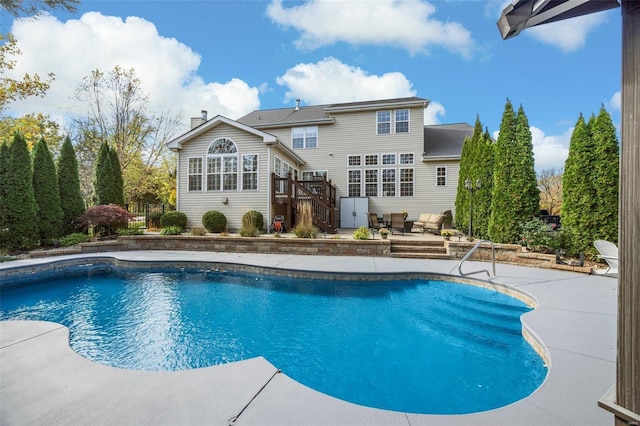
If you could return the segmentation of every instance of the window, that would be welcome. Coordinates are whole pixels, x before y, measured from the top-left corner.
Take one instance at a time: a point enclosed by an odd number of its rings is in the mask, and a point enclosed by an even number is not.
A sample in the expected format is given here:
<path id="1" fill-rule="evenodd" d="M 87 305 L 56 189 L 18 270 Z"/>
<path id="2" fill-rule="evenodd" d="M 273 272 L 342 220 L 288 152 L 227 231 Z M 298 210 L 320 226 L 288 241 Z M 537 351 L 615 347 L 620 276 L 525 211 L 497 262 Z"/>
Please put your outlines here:
<path id="1" fill-rule="evenodd" d="M 202 191 L 202 160 L 201 156 L 196 158 L 188 158 L 188 191 Z"/>
<path id="2" fill-rule="evenodd" d="M 293 174 L 295 169 L 289 164 L 287 162 L 276 156 L 274 156 L 274 160 L 273 171 L 277 176 L 283 177 L 287 177 L 289 173 Z"/>
<path id="3" fill-rule="evenodd" d="M 211 191 L 234 190 L 238 190 L 238 153 L 236 145 L 231 139 L 225 138 L 220 138 L 213 141 L 209 147 L 207 153 L 207 190 Z"/>
<path id="4" fill-rule="evenodd" d="M 403 109 L 401 110 L 395 110 L 395 133 L 409 133 L 409 109 Z"/>
<path id="5" fill-rule="evenodd" d="M 396 154 L 382 154 L 382 164 L 385 165 L 395 165 L 396 163 Z"/>
<path id="6" fill-rule="evenodd" d="M 400 197 L 410 197 L 414 196 L 414 168 L 399 168 L 400 182 Z"/>
<path id="7" fill-rule="evenodd" d="M 360 155 L 349 155 L 348 158 L 348 166 L 361 166 L 362 162 L 362 159 Z"/>
<path id="8" fill-rule="evenodd" d="M 313 180 L 322 180 L 328 176 L 328 172 L 325 170 L 320 170 L 316 171 L 303 171 L 302 174 L 302 180 L 308 181 Z"/>
<path id="9" fill-rule="evenodd" d="M 367 154 L 369 155 L 365 155 L 365 165 L 368 166 L 377 166 L 378 164 L 378 154 Z"/>
<path id="10" fill-rule="evenodd" d="M 436 186 L 446 186 L 447 184 L 447 168 L 445 167 L 437 167 L 436 170 Z"/>
<path id="11" fill-rule="evenodd" d="M 207 191 L 220 190 L 221 186 L 221 178 L 222 174 L 221 161 L 221 157 L 207 158 Z"/>
<path id="12" fill-rule="evenodd" d="M 353 197 L 357 197 L 361 196 L 361 170 L 348 170 L 348 196 Z"/>
<path id="13" fill-rule="evenodd" d="M 399 164 L 404 165 L 410 165 L 414 164 L 414 154 L 412 153 L 403 153 L 399 154 Z"/>
<path id="14" fill-rule="evenodd" d="M 392 197 L 396 196 L 396 169 L 382 169 L 382 195 L 386 197 Z"/>
<path id="15" fill-rule="evenodd" d="M 378 196 L 378 169 L 365 169 L 365 196 Z"/>
<path id="16" fill-rule="evenodd" d="M 292 148 L 297 149 L 318 148 L 318 126 L 312 126 L 310 127 L 298 127 L 292 129 Z"/>
<path id="17" fill-rule="evenodd" d="M 377 121 L 377 134 L 391 134 L 391 111 L 378 111 L 376 115 Z"/>
<path id="18" fill-rule="evenodd" d="M 246 154 L 242 156 L 242 190 L 258 190 L 258 154 Z"/>

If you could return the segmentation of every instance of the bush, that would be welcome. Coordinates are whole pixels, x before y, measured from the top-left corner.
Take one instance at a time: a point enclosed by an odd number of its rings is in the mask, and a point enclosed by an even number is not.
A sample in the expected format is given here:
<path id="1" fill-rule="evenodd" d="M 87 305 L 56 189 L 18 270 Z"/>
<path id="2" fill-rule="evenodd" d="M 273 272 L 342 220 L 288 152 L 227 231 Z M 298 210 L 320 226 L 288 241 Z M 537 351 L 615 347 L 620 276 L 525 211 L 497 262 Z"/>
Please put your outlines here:
<path id="1" fill-rule="evenodd" d="M 163 227 L 160 232 L 160 235 L 181 235 L 184 229 L 179 226 L 171 225 L 173 226 Z"/>
<path id="2" fill-rule="evenodd" d="M 190 230 L 190 235 L 195 236 L 205 236 L 206 234 L 206 232 L 204 228 L 199 227 L 195 227 Z"/>
<path id="3" fill-rule="evenodd" d="M 174 226 L 180 227 L 182 232 L 186 228 L 187 222 L 187 217 L 185 213 L 178 211 L 170 211 L 163 214 L 160 218 L 160 226 L 163 228 Z"/>
<path id="4" fill-rule="evenodd" d="M 93 226 L 94 235 L 111 235 L 115 233 L 115 229 L 127 227 L 128 221 L 136 217 L 120 206 L 113 204 L 108 205 L 100 205 L 89 208 L 78 220 L 80 227 L 86 230 Z"/>
<path id="5" fill-rule="evenodd" d="M 353 235 L 355 240 L 356 239 L 363 240 L 368 240 L 370 235 L 370 229 L 364 226 L 362 226 L 355 230 Z"/>
<path id="6" fill-rule="evenodd" d="M 216 211 L 207 211 L 202 217 L 202 223 L 204 227 L 208 232 L 213 233 L 218 233 L 224 230 L 227 224 L 227 220 L 223 213 Z"/>
<path id="7" fill-rule="evenodd" d="M 242 218 L 242 225 L 239 231 L 239 234 L 244 237 L 256 237 L 260 236 L 262 232 L 263 220 L 263 216 L 261 213 L 254 210 L 252 210 L 245 213 Z"/>
<path id="8" fill-rule="evenodd" d="M 133 226 L 135 227 L 124 228 L 120 228 L 116 230 L 117 234 L 120 235 L 143 235 L 144 231 L 138 226 Z"/>
<path id="9" fill-rule="evenodd" d="M 61 247 L 66 247 L 78 244 L 84 242 L 88 242 L 92 239 L 89 235 L 82 233 L 73 233 L 60 238 L 59 243 Z"/>
<path id="10" fill-rule="evenodd" d="M 261 212 L 254 210 L 250 210 L 245 213 L 242 218 L 242 226 L 251 225 L 258 229 L 256 230 L 262 231 L 264 228 L 264 220 L 263 215 Z"/>
<path id="11" fill-rule="evenodd" d="M 539 218 L 534 218 L 527 222 L 521 223 L 521 228 L 520 241 L 522 245 L 533 251 L 540 252 L 545 252 L 560 248 L 563 242 L 560 232 L 554 232 L 552 226 Z"/>
<path id="12" fill-rule="evenodd" d="M 151 212 L 149 215 L 149 221 L 148 228 L 153 229 L 157 229 L 161 228 L 161 218 L 163 214 L 163 212 L 158 210 Z"/>

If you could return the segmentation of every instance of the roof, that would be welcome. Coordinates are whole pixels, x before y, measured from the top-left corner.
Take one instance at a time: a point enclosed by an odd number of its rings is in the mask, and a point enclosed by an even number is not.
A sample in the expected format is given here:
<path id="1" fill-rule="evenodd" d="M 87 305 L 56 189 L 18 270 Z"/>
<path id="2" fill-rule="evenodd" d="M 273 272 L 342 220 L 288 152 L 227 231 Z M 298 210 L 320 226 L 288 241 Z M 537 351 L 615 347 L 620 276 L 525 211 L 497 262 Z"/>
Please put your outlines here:
<path id="1" fill-rule="evenodd" d="M 410 97 L 406 98 L 401 98 L 355 102 L 307 106 L 291 107 L 277 109 L 263 110 L 256 110 L 236 120 L 241 123 L 255 128 L 276 127 L 287 127 L 295 124 L 302 125 L 310 125 L 333 124 L 334 119 L 330 113 L 361 111 L 374 110 L 387 108 L 410 107 L 421 107 L 426 108 L 429 102 L 427 99 L 415 97 Z"/>
<path id="2" fill-rule="evenodd" d="M 173 151 L 178 151 L 182 149 L 183 143 L 187 142 L 193 138 L 223 123 L 255 135 L 261 138 L 265 144 L 270 145 L 277 146 L 296 160 L 298 164 L 304 164 L 305 162 L 297 153 L 287 146 L 283 144 L 273 135 L 242 123 L 230 119 L 220 115 L 217 116 L 203 123 L 187 132 L 168 142 L 167 147 Z"/>
<path id="3" fill-rule="evenodd" d="M 463 145 L 466 138 L 473 136 L 474 127 L 467 123 L 457 123 L 453 124 L 428 125 L 424 127 L 424 144 L 423 161 L 436 160 L 451 159 L 453 160 L 460 159 Z"/>

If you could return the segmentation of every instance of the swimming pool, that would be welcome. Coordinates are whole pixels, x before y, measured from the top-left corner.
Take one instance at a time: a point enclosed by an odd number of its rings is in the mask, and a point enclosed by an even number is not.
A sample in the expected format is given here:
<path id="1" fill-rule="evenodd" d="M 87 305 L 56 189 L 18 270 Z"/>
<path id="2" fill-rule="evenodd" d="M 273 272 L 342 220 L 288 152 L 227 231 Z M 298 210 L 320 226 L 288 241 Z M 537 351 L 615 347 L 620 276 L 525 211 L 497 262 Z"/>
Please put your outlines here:
<path id="1" fill-rule="evenodd" d="M 447 414 L 481 411 L 502 406 L 530 395 L 542 382 L 547 372 L 542 360 L 522 338 L 519 316 L 529 310 L 523 303 L 498 292 L 472 286 L 429 280 L 415 276 L 375 276 L 354 275 L 347 282 L 336 279 L 322 280 L 310 275 L 300 280 L 278 275 L 223 271 L 221 267 L 185 266 L 157 271 L 158 264 L 135 270 L 116 268 L 97 262 L 51 272 L 44 281 L 13 279 L 21 285 L 2 286 L 2 318 L 47 319 L 70 327 L 72 349 L 93 360 L 122 368 L 175 370 L 218 364 L 262 355 L 292 378 L 317 390 L 359 404 L 398 411 Z"/>

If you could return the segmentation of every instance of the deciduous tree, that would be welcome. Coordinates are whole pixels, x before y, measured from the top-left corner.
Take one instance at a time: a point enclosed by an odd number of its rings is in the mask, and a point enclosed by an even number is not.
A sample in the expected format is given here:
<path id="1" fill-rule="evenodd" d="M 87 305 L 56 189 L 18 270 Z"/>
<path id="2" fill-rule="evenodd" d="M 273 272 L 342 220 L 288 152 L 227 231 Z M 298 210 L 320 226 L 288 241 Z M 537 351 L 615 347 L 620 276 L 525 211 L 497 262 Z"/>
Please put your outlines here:
<path id="1" fill-rule="evenodd" d="M 560 215 L 560 210 L 562 203 L 562 185 L 563 171 L 552 168 L 539 171 L 537 178 L 538 188 L 540 192 L 540 208 L 546 210 L 552 215 Z"/>

